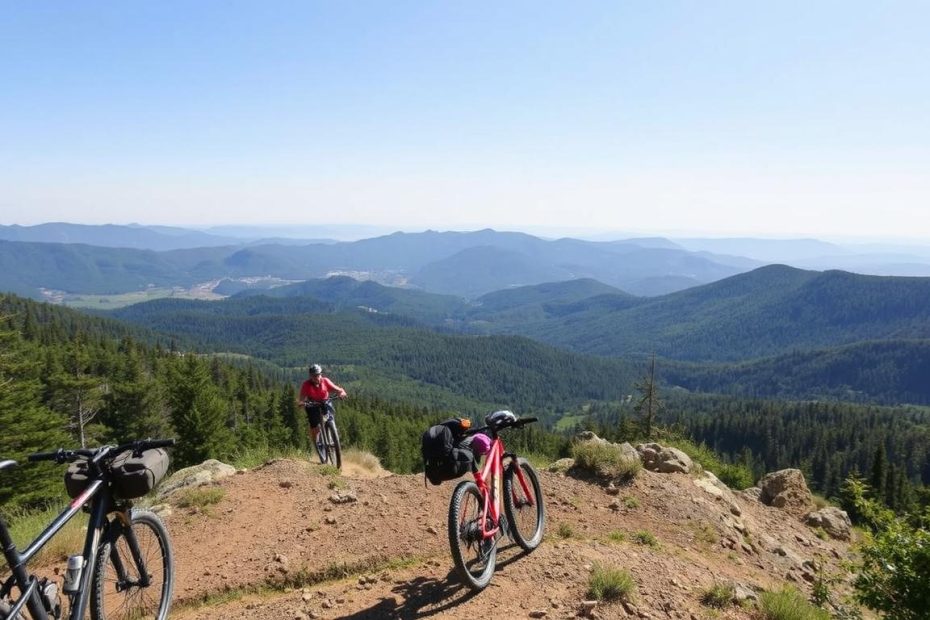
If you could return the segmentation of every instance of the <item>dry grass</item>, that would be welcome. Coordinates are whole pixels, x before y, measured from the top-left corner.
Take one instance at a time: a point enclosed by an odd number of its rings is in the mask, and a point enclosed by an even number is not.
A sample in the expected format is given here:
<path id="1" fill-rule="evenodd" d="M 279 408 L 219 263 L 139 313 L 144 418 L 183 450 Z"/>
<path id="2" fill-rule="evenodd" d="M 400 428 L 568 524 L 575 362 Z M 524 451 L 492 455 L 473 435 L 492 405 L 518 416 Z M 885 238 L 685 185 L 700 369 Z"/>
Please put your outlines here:
<path id="1" fill-rule="evenodd" d="M 87 517 L 78 513 L 46 544 L 33 561 L 39 565 L 64 560 L 70 555 L 82 552 L 86 530 Z M 23 511 L 13 512 L 10 516 L 8 522 L 9 529 L 17 548 L 21 551 L 39 535 L 59 514 L 65 506 L 57 506 L 43 510 Z"/>
<path id="2" fill-rule="evenodd" d="M 348 448 L 342 454 L 342 458 L 343 468 L 347 464 L 352 464 L 366 471 L 373 473 L 377 473 L 383 470 L 381 463 L 377 456 L 369 452 L 360 450 L 355 448 Z"/>

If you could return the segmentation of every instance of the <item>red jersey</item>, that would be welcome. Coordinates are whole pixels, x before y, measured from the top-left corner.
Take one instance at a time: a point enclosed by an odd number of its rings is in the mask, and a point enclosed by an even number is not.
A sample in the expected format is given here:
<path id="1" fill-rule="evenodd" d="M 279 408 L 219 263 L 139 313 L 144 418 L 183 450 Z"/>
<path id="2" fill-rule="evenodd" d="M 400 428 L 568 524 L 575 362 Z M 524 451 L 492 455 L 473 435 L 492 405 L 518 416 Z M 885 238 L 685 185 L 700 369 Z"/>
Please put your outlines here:
<path id="1" fill-rule="evenodd" d="M 330 391 L 334 391 L 340 396 L 345 394 L 345 390 L 334 383 L 327 377 L 322 377 L 318 386 L 313 383 L 308 379 L 304 381 L 301 386 L 299 400 L 325 401 L 329 397 Z"/>

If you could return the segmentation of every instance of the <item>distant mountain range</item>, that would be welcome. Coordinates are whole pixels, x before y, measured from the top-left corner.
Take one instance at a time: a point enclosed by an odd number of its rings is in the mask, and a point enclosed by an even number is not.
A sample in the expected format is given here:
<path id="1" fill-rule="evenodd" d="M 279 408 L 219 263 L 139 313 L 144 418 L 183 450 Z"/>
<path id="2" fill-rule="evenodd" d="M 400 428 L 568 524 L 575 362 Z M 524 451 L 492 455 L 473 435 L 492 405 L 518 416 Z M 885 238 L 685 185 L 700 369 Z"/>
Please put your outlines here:
<path id="1" fill-rule="evenodd" d="M 650 238 L 645 241 L 588 242 L 573 239 L 545 240 L 525 234 L 486 230 L 466 233 L 448 232 L 399 233 L 360 241 L 334 243 L 227 245 L 158 251 L 67 243 L 0 241 L 0 289 L 39 298 L 41 288 L 80 294 L 110 294 L 137 291 L 149 286 L 183 286 L 217 279 L 269 276 L 290 280 L 303 280 L 341 274 L 388 283 L 403 283 L 429 291 L 471 298 L 502 288 L 577 278 L 593 278 L 635 294 L 658 294 L 723 278 L 758 264 L 738 257 L 716 256 L 663 247 Z M 111 229 L 96 231 L 114 241 Z"/>

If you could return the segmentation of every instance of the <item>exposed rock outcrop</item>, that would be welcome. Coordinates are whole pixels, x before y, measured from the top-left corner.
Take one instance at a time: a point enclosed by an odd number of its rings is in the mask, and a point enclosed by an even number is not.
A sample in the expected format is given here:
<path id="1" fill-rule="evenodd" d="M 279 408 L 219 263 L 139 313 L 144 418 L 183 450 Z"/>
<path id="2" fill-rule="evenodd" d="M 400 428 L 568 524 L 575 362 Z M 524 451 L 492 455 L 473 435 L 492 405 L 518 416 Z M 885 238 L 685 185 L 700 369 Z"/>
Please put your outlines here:
<path id="1" fill-rule="evenodd" d="M 802 472 L 797 469 L 786 469 L 767 474 L 760 480 L 759 485 L 761 489 L 760 501 L 765 504 L 782 509 L 789 513 L 799 517 L 808 513 L 813 506 L 812 495 L 807 485 Z"/>
<path id="2" fill-rule="evenodd" d="M 843 540 L 850 540 L 852 524 L 848 515 L 845 511 L 835 507 L 828 507 L 817 511 L 809 513 L 805 518 L 805 523 L 812 527 L 818 527 L 823 529 L 827 534 L 836 539 Z"/>
<path id="3" fill-rule="evenodd" d="M 664 447 L 656 443 L 636 445 L 636 450 L 643 462 L 644 468 L 661 473 L 689 473 L 694 466 L 692 460 L 682 451 L 672 447 Z"/>
<path id="4" fill-rule="evenodd" d="M 215 459 L 210 459 L 200 464 L 179 470 L 172 475 L 159 486 L 157 496 L 159 501 L 182 489 L 210 484 L 228 476 L 234 475 L 237 471 L 235 467 L 221 462 Z"/>

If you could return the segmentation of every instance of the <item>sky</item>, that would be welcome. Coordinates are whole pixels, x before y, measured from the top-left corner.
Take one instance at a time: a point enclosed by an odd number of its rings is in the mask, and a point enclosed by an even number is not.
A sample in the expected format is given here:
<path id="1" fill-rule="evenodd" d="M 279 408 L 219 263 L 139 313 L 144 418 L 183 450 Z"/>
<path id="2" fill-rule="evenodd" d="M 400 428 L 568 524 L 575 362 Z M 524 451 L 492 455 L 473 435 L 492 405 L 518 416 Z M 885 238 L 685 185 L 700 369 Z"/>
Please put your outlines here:
<path id="1" fill-rule="evenodd" d="M 930 2 L 669 2 L 476 2 L 337 1 L 55 2 L 35 1 L 6 4 L 0 24 L 0 225 L 50 222 L 163 224 L 185 226 L 359 224 L 401 229 L 560 229 L 665 234 L 930 238 L 930 81 L 928 77 Z"/>

